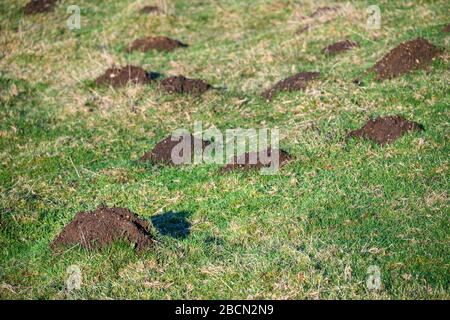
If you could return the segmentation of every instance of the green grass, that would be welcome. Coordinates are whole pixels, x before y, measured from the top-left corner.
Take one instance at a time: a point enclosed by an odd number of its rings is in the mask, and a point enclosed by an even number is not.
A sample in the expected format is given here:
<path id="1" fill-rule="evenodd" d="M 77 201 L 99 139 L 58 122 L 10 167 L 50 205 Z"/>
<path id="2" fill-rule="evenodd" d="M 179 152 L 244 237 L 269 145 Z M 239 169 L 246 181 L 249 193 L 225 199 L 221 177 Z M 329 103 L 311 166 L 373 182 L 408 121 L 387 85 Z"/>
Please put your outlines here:
<path id="1" fill-rule="evenodd" d="M 0 3 L 0 263 L 0 297 L 6 299 L 108 299 L 112 298 L 161 299 L 191 298 L 212 299 L 242 298 L 247 299 L 449 299 L 449 249 L 448 170 L 449 94 L 448 36 L 441 31 L 448 22 L 448 1 L 371 1 L 341 2 L 345 13 L 319 24 L 307 34 L 294 34 L 305 23 L 297 17 L 309 14 L 329 1 L 236 1 L 172 1 L 171 15 L 145 16 L 138 9 L 152 1 L 76 1 L 82 10 L 81 30 L 70 31 L 66 27 L 68 1 L 62 0 L 54 13 L 24 17 L 20 10 L 27 1 L 12 1 Z M 140 156 L 173 130 L 182 127 L 192 129 L 194 121 L 203 121 L 204 128 L 213 125 L 223 130 L 230 128 L 279 128 L 282 135 L 281 146 L 297 158 L 273 176 L 262 176 L 259 172 L 220 174 L 215 164 L 167 168 L 138 163 Z M 122 242 L 101 251 L 87 251 L 74 246 L 59 254 L 52 253 L 48 245 L 78 211 L 94 209 L 101 204 L 126 207 L 146 219 L 161 213 L 181 212 L 190 225 L 189 235 L 176 238 L 153 231 L 158 243 L 148 252 L 138 253 Z M 113 63 L 120 65 L 130 63 L 167 75 L 182 74 L 203 79 L 227 90 L 214 90 L 199 98 L 160 93 L 154 85 L 130 87 L 116 90 L 95 87 L 91 81 Z M 365 76 L 363 87 L 351 83 L 388 51 L 401 42 L 421 36 L 446 51 L 426 70 L 415 71 L 395 79 L 379 83 Z M 426 132 L 409 134 L 384 148 L 363 140 L 344 141 L 345 133 L 360 126 L 373 116 L 400 114 L 425 126 Z M 300 71 L 320 71 L 323 75 L 307 91 L 281 94 L 271 102 L 263 101 L 258 94 L 272 83 Z M 169 36 L 189 43 L 191 47 L 168 53 L 125 53 L 123 49 L 134 39 L 152 34 Z M 334 57 L 325 57 L 320 51 L 325 45 L 347 38 L 360 42 L 360 48 Z M 365 30 L 365 7 L 378 3 L 382 12 L 382 29 Z M 67 267 L 74 263 L 82 269 L 83 284 L 80 290 L 66 292 Z M 381 270 L 382 290 L 372 291 L 367 288 L 368 268 L 373 264 Z"/>

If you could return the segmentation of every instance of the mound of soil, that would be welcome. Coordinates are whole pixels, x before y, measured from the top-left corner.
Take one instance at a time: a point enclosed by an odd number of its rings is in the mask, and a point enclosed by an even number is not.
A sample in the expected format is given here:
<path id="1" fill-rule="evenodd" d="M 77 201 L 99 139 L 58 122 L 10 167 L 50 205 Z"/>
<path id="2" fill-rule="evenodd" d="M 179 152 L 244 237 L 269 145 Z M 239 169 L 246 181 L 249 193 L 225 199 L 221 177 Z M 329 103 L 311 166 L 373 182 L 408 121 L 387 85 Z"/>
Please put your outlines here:
<path id="1" fill-rule="evenodd" d="M 32 1 L 28 2 L 24 8 L 24 13 L 28 15 L 53 11 L 55 8 L 58 0 L 30 0 Z"/>
<path id="2" fill-rule="evenodd" d="M 159 13 L 160 11 L 160 10 L 157 6 L 153 6 L 149 5 L 150 6 L 145 6 L 139 11 L 142 13 L 148 14 L 153 13 Z"/>
<path id="3" fill-rule="evenodd" d="M 345 41 L 340 41 L 330 45 L 324 48 L 322 51 L 325 54 L 330 55 L 338 53 L 345 51 L 347 51 L 355 47 L 359 47 L 359 43 L 349 40 L 343 40 Z"/>
<path id="4" fill-rule="evenodd" d="M 271 88 L 263 92 L 262 95 L 266 100 L 272 100 L 277 93 L 281 91 L 296 91 L 303 90 L 307 87 L 308 82 L 318 77 L 321 74 L 317 72 L 301 72 L 278 82 Z"/>
<path id="5" fill-rule="evenodd" d="M 342 8 L 339 6 L 330 7 L 326 5 L 325 7 L 321 7 L 317 9 L 312 13 L 308 16 L 301 16 L 300 19 L 304 21 L 302 26 L 295 33 L 299 35 L 311 30 L 319 25 L 327 22 L 334 19 L 335 13 L 339 11 Z"/>
<path id="6" fill-rule="evenodd" d="M 172 51 L 178 48 L 183 47 L 187 47 L 187 45 L 177 40 L 161 36 L 156 37 L 147 37 L 142 39 L 138 39 L 133 42 L 129 47 L 129 51 L 133 51 L 138 50 L 142 52 L 146 52 L 151 50 L 164 51 Z"/>
<path id="7" fill-rule="evenodd" d="M 326 7 L 321 7 L 315 10 L 310 16 L 312 18 L 320 17 L 320 16 L 331 13 L 337 12 L 341 8 L 338 6 L 331 7 L 329 6 L 324 6 Z"/>
<path id="8" fill-rule="evenodd" d="M 265 164 L 261 163 L 257 152 L 247 152 L 237 157 L 233 157 L 232 161 L 226 165 L 222 168 L 222 172 L 227 172 L 238 169 L 242 170 L 247 171 L 255 169 L 260 169 L 264 167 L 270 167 L 272 163 Z M 293 158 L 286 152 L 282 150 L 279 150 L 279 167 L 281 167 L 287 163 L 287 162 Z M 263 151 L 263 155 L 267 153 L 268 157 L 270 157 L 273 149 L 269 148 Z M 250 163 L 250 159 L 254 157 L 258 157 L 256 163 Z"/>
<path id="9" fill-rule="evenodd" d="M 421 37 L 416 39 L 402 43 L 400 45 L 393 49 L 374 65 L 369 71 L 375 71 L 379 80 L 389 79 L 406 73 L 414 69 L 422 68 L 430 63 L 441 51 L 441 50 Z"/>
<path id="10" fill-rule="evenodd" d="M 194 136 L 190 134 L 188 135 L 184 135 L 172 141 L 172 136 L 169 136 L 157 143 L 153 149 L 142 156 L 140 160 L 145 162 L 150 161 L 155 164 L 178 165 L 173 162 L 171 154 L 172 154 L 172 149 L 180 143 L 184 139 L 190 139 L 191 143 L 191 156 L 189 159 L 189 154 L 184 155 L 182 148 L 179 152 L 179 156 L 184 158 L 181 164 L 186 164 L 191 163 L 195 152 L 198 152 L 204 149 L 204 148 L 211 143 L 194 137 Z M 199 147 L 195 148 L 196 143 Z"/>
<path id="11" fill-rule="evenodd" d="M 407 120 L 401 116 L 387 116 L 385 117 L 379 117 L 373 120 L 369 120 L 362 128 L 352 131 L 348 133 L 347 137 L 351 137 L 364 138 L 369 139 L 381 145 L 392 142 L 400 137 L 404 134 L 409 131 L 421 131 L 425 129 L 420 123 L 412 122 Z"/>
<path id="12" fill-rule="evenodd" d="M 172 93 L 183 93 L 194 94 L 199 95 L 205 92 L 211 88 L 212 86 L 202 80 L 198 79 L 190 79 L 180 75 L 178 76 L 173 76 L 165 79 L 160 82 L 161 87 L 166 91 Z"/>
<path id="13" fill-rule="evenodd" d="M 152 238 L 149 232 L 149 223 L 141 219 L 135 214 L 127 209 L 114 207 L 110 208 L 106 207 L 100 207 L 94 211 L 77 213 L 75 217 L 61 232 L 54 240 L 51 245 L 54 250 L 61 246 L 78 244 L 85 248 L 100 248 L 113 243 L 118 240 L 125 240 L 135 245 L 136 249 L 143 249 L 150 246 L 153 242 Z"/>
<path id="14" fill-rule="evenodd" d="M 98 77 L 95 81 L 97 85 L 109 85 L 115 87 L 119 87 L 124 86 L 129 83 L 136 84 L 144 84 L 149 83 L 157 77 L 157 73 L 147 72 L 139 67 L 128 65 L 122 68 L 118 67 L 112 67 L 106 70 L 104 74 Z"/>
<path id="15" fill-rule="evenodd" d="M 450 24 L 448 24 L 443 30 L 443 32 L 447 33 L 450 32 Z"/>

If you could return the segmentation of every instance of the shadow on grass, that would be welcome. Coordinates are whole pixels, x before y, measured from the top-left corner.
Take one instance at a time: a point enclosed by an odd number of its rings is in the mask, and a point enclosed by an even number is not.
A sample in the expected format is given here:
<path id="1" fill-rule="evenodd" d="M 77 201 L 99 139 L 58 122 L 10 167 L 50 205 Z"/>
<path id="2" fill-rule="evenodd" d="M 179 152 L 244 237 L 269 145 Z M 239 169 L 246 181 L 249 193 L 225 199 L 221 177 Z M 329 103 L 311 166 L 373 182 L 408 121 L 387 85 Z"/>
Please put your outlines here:
<path id="1" fill-rule="evenodd" d="M 190 233 L 190 229 L 191 225 L 186 219 L 192 214 L 186 211 L 174 212 L 170 211 L 165 213 L 159 214 L 152 217 L 151 218 L 153 225 L 158 231 L 161 235 L 168 236 L 178 239 L 183 239 L 187 237 Z"/>

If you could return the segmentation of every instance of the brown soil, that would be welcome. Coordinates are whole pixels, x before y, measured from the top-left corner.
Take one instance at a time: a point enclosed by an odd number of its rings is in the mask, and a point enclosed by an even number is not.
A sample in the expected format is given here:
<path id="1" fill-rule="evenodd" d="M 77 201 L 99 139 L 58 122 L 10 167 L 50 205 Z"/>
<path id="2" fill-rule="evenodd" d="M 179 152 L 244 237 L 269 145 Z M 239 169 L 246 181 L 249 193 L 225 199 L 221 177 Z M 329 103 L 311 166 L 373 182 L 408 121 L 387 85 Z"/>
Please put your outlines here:
<path id="1" fill-rule="evenodd" d="M 247 152 L 237 157 L 235 156 L 230 163 L 226 165 L 222 168 L 222 172 L 226 172 L 234 170 L 239 169 L 246 171 L 256 169 L 260 169 L 264 167 L 270 167 L 271 163 L 265 164 L 261 163 L 259 157 L 257 159 L 256 163 L 251 164 L 250 161 L 251 157 L 258 156 L 258 153 L 259 152 Z M 282 150 L 279 150 L 279 167 L 281 167 L 287 163 L 292 157 L 286 152 Z M 272 151 L 269 147 L 269 149 L 263 151 L 263 154 L 266 154 L 270 157 Z"/>
<path id="2" fill-rule="evenodd" d="M 145 6 L 139 11 L 142 13 L 147 13 L 145 14 L 154 13 L 159 13 L 160 10 L 159 9 L 157 6 L 153 6 L 149 5 L 150 6 Z"/>
<path id="3" fill-rule="evenodd" d="M 326 47 L 322 50 L 322 52 L 328 55 L 329 55 L 345 51 L 347 51 L 355 47 L 359 47 L 359 43 L 349 40 L 343 40 L 345 41 L 340 41 L 330 45 Z"/>
<path id="4" fill-rule="evenodd" d="M 187 45 L 177 40 L 172 39 L 167 37 L 160 36 L 156 37 L 147 37 L 142 39 L 138 39 L 133 42 L 129 47 L 129 51 L 133 51 L 138 50 L 142 52 L 146 52 L 151 50 L 164 51 L 172 51 L 180 47 L 187 47 Z"/>
<path id="5" fill-rule="evenodd" d="M 140 160 L 145 162 L 146 161 L 150 161 L 155 164 L 177 165 L 172 161 L 171 154 L 174 147 L 180 143 L 181 139 L 184 139 L 190 137 L 191 141 L 191 157 L 189 160 L 189 155 L 185 155 L 183 163 L 185 164 L 191 162 L 193 158 L 195 152 L 200 151 L 199 148 L 194 149 L 194 140 L 200 146 L 202 151 L 210 142 L 208 141 L 204 141 L 200 139 L 196 138 L 192 135 L 184 135 L 173 142 L 172 140 L 172 136 L 169 136 L 157 143 L 153 149 L 142 156 Z M 184 157 L 182 149 L 179 154 L 180 157 Z"/>
<path id="6" fill-rule="evenodd" d="M 447 33 L 450 32 L 450 24 L 448 24 L 443 30 L 443 32 Z"/>
<path id="7" fill-rule="evenodd" d="M 311 14 L 308 16 L 302 16 L 300 19 L 304 21 L 302 26 L 295 33 L 299 35 L 311 30 L 317 26 L 317 25 L 322 24 L 334 19 L 335 13 L 339 11 L 342 8 L 339 6 L 330 7 L 326 5 L 325 7 L 321 7 L 317 9 Z"/>
<path id="8" fill-rule="evenodd" d="M 124 86 L 129 83 L 138 84 L 145 84 L 150 82 L 155 79 L 156 75 L 155 73 L 149 73 L 139 67 L 128 65 L 122 68 L 116 67 L 112 67 L 106 70 L 104 74 L 100 76 L 96 79 L 96 85 L 109 85 L 115 87 L 119 87 Z"/>
<path id="9" fill-rule="evenodd" d="M 412 70 L 422 68 L 429 64 L 441 51 L 441 50 L 421 37 L 416 39 L 402 43 L 400 45 L 393 49 L 374 65 L 369 71 L 375 71 L 379 80 L 389 79 L 406 73 Z"/>
<path id="10" fill-rule="evenodd" d="M 308 82 L 316 78 L 320 75 L 318 72 L 302 72 L 287 78 L 278 82 L 271 88 L 263 92 L 262 95 L 266 100 L 272 100 L 277 93 L 281 91 L 296 91 L 303 90 L 307 87 Z"/>
<path id="11" fill-rule="evenodd" d="M 53 11 L 55 8 L 58 0 L 30 0 L 32 1 L 28 2 L 24 8 L 24 13 L 28 15 Z"/>
<path id="12" fill-rule="evenodd" d="M 392 142 L 404 134 L 409 131 L 421 131 L 425 129 L 420 123 L 412 122 L 407 120 L 401 116 L 387 116 L 385 117 L 379 117 L 373 120 L 369 120 L 363 127 L 357 130 L 352 131 L 348 133 L 347 137 L 353 137 L 364 138 L 369 139 L 381 145 Z"/>
<path id="13" fill-rule="evenodd" d="M 298 35 L 302 34 L 308 31 L 312 28 L 312 25 L 308 24 L 307 25 L 300 27 L 296 32 L 297 36 Z"/>
<path id="14" fill-rule="evenodd" d="M 199 95 L 205 92 L 211 88 L 212 86 L 202 80 L 198 79 L 190 79 L 180 75 L 179 76 L 175 76 L 164 79 L 160 83 L 163 89 L 168 92 L 173 93 L 182 93 L 195 94 Z"/>
<path id="15" fill-rule="evenodd" d="M 341 8 L 338 6 L 330 7 L 328 6 L 324 6 L 326 7 L 321 7 L 317 9 L 309 16 L 312 18 L 314 18 L 319 17 L 325 14 L 333 13 L 338 11 Z"/>
<path id="16" fill-rule="evenodd" d="M 54 240 L 51 245 L 54 250 L 61 246 L 78 244 L 85 248 L 100 248 L 113 243 L 118 240 L 125 240 L 135 245 L 136 249 L 143 249 L 151 245 L 153 241 L 149 231 L 149 223 L 141 219 L 135 214 L 127 209 L 114 207 L 110 208 L 106 207 L 99 207 L 94 211 L 77 213 L 75 217 L 61 232 Z"/>

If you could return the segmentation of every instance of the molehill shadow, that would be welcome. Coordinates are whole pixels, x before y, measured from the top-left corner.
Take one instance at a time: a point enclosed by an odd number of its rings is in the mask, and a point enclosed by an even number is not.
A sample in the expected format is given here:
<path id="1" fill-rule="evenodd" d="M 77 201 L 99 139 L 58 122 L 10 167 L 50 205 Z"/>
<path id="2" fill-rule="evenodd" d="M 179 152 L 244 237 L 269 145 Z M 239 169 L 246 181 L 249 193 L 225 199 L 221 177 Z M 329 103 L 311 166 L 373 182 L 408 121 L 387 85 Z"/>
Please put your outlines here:
<path id="1" fill-rule="evenodd" d="M 178 239 L 183 239 L 187 237 L 190 233 L 191 223 L 186 220 L 192 213 L 185 211 L 176 212 L 170 211 L 165 213 L 159 214 L 151 217 L 152 225 L 157 229 L 160 234 Z"/>

